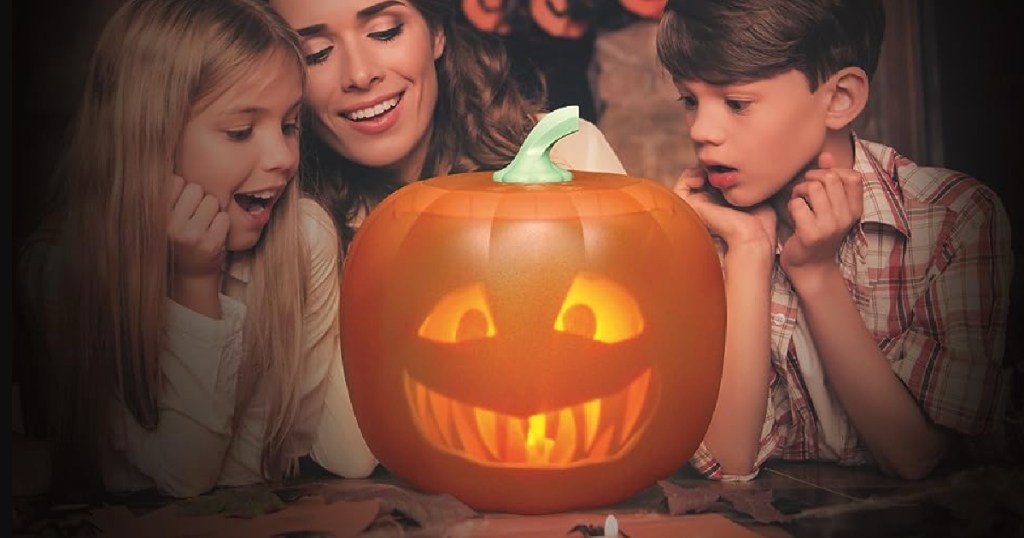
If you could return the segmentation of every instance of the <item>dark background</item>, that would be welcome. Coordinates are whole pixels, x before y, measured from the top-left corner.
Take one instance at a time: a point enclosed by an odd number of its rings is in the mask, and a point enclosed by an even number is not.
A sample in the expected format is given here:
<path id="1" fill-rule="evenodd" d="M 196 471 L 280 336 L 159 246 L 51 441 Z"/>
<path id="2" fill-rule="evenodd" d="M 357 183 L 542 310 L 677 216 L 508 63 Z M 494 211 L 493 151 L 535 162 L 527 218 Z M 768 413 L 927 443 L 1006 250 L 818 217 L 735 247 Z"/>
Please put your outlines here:
<path id="1" fill-rule="evenodd" d="M 1020 205 L 1019 187 L 1024 123 L 1024 68 L 1020 23 L 1024 22 L 1024 8 L 1017 2 L 997 9 L 974 3 L 921 1 L 923 69 L 925 78 L 937 82 L 925 97 L 926 118 L 940 135 L 941 162 L 926 163 L 941 165 L 971 174 L 995 189 L 1001 196 L 1011 216 L 1016 264 L 1006 358 L 1017 366 L 1016 384 L 1019 388 L 1024 377 L 1024 212 Z M 9 79 L 12 89 L 9 158 L 11 166 L 9 201 L 12 207 L 11 254 L 15 259 L 22 240 L 37 224 L 44 210 L 50 172 L 63 143 L 64 129 L 78 98 L 91 47 L 105 18 L 117 4 L 118 0 L 94 0 L 61 5 L 36 2 L 16 2 L 12 4 L 11 32 L 13 64 Z M 550 73 L 551 106 L 572 102 L 583 103 L 583 117 L 595 118 L 596 114 L 585 102 L 590 97 L 583 67 L 593 53 L 591 38 L 565 43 L 542 36 L 518 35 L 509 39 L 518 62 L 529 62 Z M 14 313 L 11 370 L 15 380 L 24 383 L 31 378 L 33 361 L 22 334 L 25 327 L 10 293 L 4 295 Z M 1014 402 L 1020 410 L 1024 390 L 1017 389 Z M 5 269 L 5 277 L 12 279 L 11 269 Z M 1017 445 L 1024 453 L 1024 442 Z"/>

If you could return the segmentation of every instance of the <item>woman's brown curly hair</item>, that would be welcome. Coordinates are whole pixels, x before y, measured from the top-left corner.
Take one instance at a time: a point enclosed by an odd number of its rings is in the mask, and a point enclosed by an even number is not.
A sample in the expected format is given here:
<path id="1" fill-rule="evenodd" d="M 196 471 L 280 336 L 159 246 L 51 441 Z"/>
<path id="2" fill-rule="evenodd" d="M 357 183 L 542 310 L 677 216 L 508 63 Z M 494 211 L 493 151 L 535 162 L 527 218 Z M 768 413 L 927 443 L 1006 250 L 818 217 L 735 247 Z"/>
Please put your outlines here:
<path id="1" fill-rule="evenodd" d="M 545 101 L 546 89 L 543 78 L 536 72 L 513 74 L 510 61 L 498 37 L 477 31 L 458 17 L 458 3 L 447 0 L 409 0 L 422 15 L 433 32 L 444 32 L 446 40 L 444 52 L 436 63 L 438 78 L 438 94 L 427 157 L 418 179 L 470 171 L 499 169 L 511 161 L 535 123 Z M 342 250 L 346 249 L 355 232 L 351 223 L 358 214 L 367 212 L 401 185 L 376 170 L 348 161 L 309 132 L 302 140 L 302 187 L 331 212 L 339 232 Z"/>

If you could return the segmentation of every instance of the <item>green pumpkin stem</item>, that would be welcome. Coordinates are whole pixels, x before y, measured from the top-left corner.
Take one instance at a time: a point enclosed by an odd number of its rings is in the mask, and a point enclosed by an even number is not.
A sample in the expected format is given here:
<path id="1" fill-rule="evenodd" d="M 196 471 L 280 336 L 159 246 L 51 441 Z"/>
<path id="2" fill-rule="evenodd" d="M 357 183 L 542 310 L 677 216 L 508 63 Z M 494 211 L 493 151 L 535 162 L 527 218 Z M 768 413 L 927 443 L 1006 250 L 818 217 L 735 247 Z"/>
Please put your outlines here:
<path id="1" fill-rule="evenodd" d="M 560 139 L 579 130 L 579 107 L 574 105 L 557 109 L 548 114 L 537 123 L 531 131 L 513 160 L 509 165 L 493 174 L 494 181 L 509 183 L 549 183 L 566 182 L 572 179 L 572 173 L 554 163 L 550 160 L 550 152 L 553 145 Z"/>

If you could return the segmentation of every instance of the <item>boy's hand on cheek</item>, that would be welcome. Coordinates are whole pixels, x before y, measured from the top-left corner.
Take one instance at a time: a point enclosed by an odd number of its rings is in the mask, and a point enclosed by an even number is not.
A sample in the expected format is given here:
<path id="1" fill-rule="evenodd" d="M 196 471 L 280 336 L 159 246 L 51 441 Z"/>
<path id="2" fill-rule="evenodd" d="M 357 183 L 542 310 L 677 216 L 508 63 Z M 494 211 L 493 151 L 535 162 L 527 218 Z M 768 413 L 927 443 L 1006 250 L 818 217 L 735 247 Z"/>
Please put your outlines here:
<path id="1" fill-rule="evenodd" d="M 836 254 L 843 239 L 863 214 L 863 177 L 856 170 L 835 168 L 832 156 L 826 152 L 819 159 L 820 168 L 809 170 L 801 181 L 794 187 L 787 206 L 794 224 L 793 232 L 783 245 L 781 263 L 790 278 L 796 280 L 822 270 L 837 267 Z"/>
<path id="2" fill-rule="evenodd" d="M 169 181 L 169 198 L 168 237 L 175 278 L 218 277 L 224 260 L 226 239 L 229 226 L 229 219 L 227 213 L 221 210 L 218 201 L 214 196 L 206 194 L 200 186 L 194 183 L 189 183 L 175 174 Z"/>
<path id="3" fill-rule="evenodd" d="M 674 191 L 695 210 L 702 219 L 712 235 L 720 237 L 726 244 L 730 253 L 753 246 L 769 256 L 774 252 L 775 244 L 776 214 L 769 204 L 762 204 L 749 208 L 739 208 L 729 205 L 718 190 L 707 184 L 705 172 L 702 168 L 692 168 L 684 171 L 677 180 Z"/>

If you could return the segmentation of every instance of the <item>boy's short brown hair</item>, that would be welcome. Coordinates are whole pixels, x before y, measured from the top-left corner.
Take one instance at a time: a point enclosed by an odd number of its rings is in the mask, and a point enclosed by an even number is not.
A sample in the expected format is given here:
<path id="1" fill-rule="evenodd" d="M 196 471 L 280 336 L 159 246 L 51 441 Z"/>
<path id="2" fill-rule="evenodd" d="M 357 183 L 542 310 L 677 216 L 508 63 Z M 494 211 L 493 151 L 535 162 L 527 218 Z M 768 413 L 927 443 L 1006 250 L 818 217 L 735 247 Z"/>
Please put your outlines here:
<path id="1" fill-rule="evenodd" d="M 885 17 L 881 0 L 668 0 L 657 34 L 657 53 L 659 60 L 675 80 L 696 80 L 718 85 L 750 82 L 767 78 L 795 69 L 805 74 L 812 90 L 840 69 L 853 66 L 862 68 L 870 79 L 876 68 L 885 26 Z"/>

